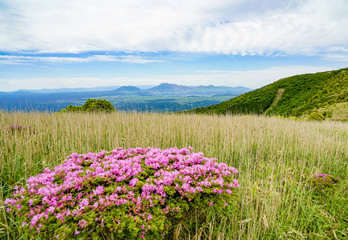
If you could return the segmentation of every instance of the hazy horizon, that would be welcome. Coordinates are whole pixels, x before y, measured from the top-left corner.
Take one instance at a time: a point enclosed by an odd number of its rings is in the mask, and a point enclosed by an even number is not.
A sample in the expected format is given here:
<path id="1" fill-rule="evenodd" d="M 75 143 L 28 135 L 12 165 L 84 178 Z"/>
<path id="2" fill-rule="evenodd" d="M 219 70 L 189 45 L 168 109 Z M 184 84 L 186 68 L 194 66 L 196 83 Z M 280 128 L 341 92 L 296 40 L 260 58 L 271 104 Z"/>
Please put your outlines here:
<path id="1" fill-rule="evenodd" d="M 65 88 L 67 87 L 59 88 L 43 88 L 35 89 L 37 88 L 26 89 L 28 88 L 19 89 L 11 91 L 4 91 L 2 92 L 7 92 L 26 91 L 42 91 L 47 90 L 47 91 L 60 90 L 67 89 L 65 90 L 74 89 L 87 89 L 85 90 L 92 89 L 100 89 L 100 90 L 97 91 L 106 91 L 101 89 L 104 89 L 109 88 L 113 88 L 113 90 L 124 87 L 135 87 L 146 90 L 147 89 L 151 89 L 151 88 L 159 86 L 163 84 L 171 84 L 173 83 L 166 83 L 164 82 L 157 85 L 123 85 L 115 86 L 117 85 L 106 86 L 86 87 L 77 87 Z M 208 86 L 221 87 L 230 87 L 232 86 L 213 85 L 214 84 L 206 85 L 189 85 L 177 84 L 172 84 L 174 85 L 189 87 L 198 87 L 202 86 L 206 87 Z M 248 87 L 241 86 L 237 86 L 233 88 L 239 88 L 241 87 L 246 88 Z M 248 88 L 251 90 L 253 90 L 254 89 Z"/>

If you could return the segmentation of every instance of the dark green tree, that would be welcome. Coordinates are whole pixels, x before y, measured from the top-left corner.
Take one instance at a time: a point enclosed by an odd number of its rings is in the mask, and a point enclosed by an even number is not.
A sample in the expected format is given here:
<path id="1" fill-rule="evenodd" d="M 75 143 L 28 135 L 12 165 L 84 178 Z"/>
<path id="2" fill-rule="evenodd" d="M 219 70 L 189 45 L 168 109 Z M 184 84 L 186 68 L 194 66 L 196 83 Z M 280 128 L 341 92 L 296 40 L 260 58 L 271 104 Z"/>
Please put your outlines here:
<path id="1" fill-rule="evenodd" d="M 68 105 L 66 108 L 61 110 L 61 112 L 80 112 L 82 111 L 82 107 L 80 106 L 76 106 Z"/>
<path id="2" fill-rule="evenodd" d="M 103 99 L 88 99 L 84 104 L 82 107 L 82 111 L 89 112 L 112 112 L 116 111 L 116 110 L 112 104 L 108 101 Z"/>

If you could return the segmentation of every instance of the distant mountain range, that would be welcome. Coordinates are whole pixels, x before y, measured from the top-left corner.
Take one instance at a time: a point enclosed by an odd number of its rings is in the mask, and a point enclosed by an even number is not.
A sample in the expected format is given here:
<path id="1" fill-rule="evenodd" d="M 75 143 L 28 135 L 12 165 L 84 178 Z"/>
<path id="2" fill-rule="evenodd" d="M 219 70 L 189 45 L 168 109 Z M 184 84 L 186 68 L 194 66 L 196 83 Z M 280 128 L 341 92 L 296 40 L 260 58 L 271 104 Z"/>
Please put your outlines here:
<path id="1" fill-rule="evenodd" d="M 229 113 L 242 114 L 259 114 L 289 116 L 303 116 L 315 111 L 325 114 L 332 115 L 333 119 L 348 120 L 348 68 L 338 70 L 309 74 L 298 75 L 282 79 L 256 90 L 248 92 L 237 97 L 217 104 L 192 110 L 191 112 L 198 113 L 223 114 Z"/>
<path id="2" fill-rule="evenodd" d="M 15 91 L 11 91 L 10 93 L 18 92 L 22 92 L 41 93 L 59 93 L 78 92 L 91 92 L 108 91 L 117 89 L 121 87 L 122 86 L 98 86 L 100 87 L 82 88 L 69 88 L 49 89 L 44 89 L 32 90 L 22 89 Z M 138 85 L 137 88 L 143 89 L 147 89 L 155 87 L 156 86 L 150 85 Z"/>
<path id="3" fill-rule="evenodd" d="M 110 94 L 115 93 L 116 95 L 120 94 L 123 95 L 132 94 L 159 96 L 202 96 L 225 95 L 238 95 L 250 91 L 251 89 L 244 87 L 238 86 L 240 87 L 214 86 L 215 85 L 203 86 L 187 86 L 167 83 L 163 83 L 157 86 L 146 85 L 134 86 L 105 86 L 89 88 L 71 88 L 49 89 L 30 90 L 22 89 L 6 93 L 12 94 L 25 94 L 44 93 L 42 94 L 51 93 L 88 93 L 99 92 L 99 94 Z M 1 93 L 5 93 L 7 92 L 0 92 Z"/>
<path id="4" fill-rule="evenodd" d="M 145 85 L 137 86 L 116 86 L 85 88 L 65 88 L 59 89 L 21 90 L 10 92 L 0 92 L 0 108 L 9 111 L 17 110 L 28 111 L 32 110 L 43 111 L 58 111 L 70 104 L 75 105 L 81 105 L 89 98 L 102 98 L 110 101 L 119 110 L 155 111 L 159 110 L 172 111 L 188 110 L 197 107 L 205 106 L 218 103 L 224 100 L 238 96 L 251 90 L 251 89 L 243 87 L 237 87 L 215 86 L 211 85 L 207 86 L 187 86 L 165 83 L 155 86 L 149 86 Z"/>
<path id="5" fill-rule="evenodd" d="M 202 96 L 225 95 L 239 95 L 246 92 L 250 91 L 251 89 L 239 86 L 239 87 L 214 86 L 213 85 L 205 86 L 187 86 L 165 83 L 163 83 L 158 86 L 152 88 L 147 90 L 152 94 L 154 95 L 181 96 Z"/>

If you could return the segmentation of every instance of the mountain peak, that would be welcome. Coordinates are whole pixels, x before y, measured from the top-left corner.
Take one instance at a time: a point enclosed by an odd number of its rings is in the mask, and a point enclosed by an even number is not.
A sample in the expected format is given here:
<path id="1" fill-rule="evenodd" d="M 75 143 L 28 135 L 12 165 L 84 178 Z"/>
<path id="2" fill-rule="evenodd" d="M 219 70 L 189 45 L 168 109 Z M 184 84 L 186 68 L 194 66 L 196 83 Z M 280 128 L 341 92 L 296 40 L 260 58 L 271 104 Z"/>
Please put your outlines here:
<path id="1" fill-rule="evenodd" d="M 161 83 L 161 84 L 153 88 L 149 89 L 150 91 L 155 92 L 164 92 L 173 93 L 181 91 L 188 91 L 192 89 L 192 87 L 191 87 L 180 85 L 168 83 Z"/>
<path id="2" fill-rule="evenodd" d="M 141 91 L 141 89 L 137 87 L 133 86 L 123 86 L 115 90 L 118 92 L 123 91 L 136 92 Z"/>

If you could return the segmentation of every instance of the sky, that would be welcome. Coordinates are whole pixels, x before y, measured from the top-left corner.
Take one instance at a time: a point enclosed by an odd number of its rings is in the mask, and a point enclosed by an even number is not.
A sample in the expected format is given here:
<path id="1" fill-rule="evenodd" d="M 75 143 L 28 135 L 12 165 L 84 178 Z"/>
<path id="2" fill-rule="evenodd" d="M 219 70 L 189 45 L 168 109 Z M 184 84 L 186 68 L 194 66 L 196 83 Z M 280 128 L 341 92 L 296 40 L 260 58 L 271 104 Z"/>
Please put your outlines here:
<path id="1" fill-rule="evenodd" d="M 256 89 L 282 78 L 298 74 L 319 72 L 348 67 L 348 0 L 174 0 L 23 0 L 0 0 L 0 91 L 14 91 L 20 89 L 41 89 L 107 86 L 144 85 L 156 85 L 162 83 L 170 83 L 194 86 L 202 85 L 231 86 L 242 86 Z"/>

